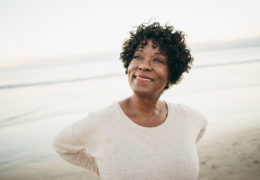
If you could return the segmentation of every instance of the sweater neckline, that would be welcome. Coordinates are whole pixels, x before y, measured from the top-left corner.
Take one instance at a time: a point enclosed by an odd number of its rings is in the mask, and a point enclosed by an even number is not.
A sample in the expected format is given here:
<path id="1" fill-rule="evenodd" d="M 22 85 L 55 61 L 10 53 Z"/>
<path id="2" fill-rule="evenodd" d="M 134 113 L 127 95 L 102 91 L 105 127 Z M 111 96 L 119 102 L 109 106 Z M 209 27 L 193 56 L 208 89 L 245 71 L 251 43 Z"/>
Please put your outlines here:
<path id="1" fill-rule="evenodd" d="M 162 128 L 168 124 L 170 119 L 171 111 L 171 109 L 169 105 L 166 101 L 162 101 L 166 104 L 167 108 L 168 111 L 167 116 L 164 122 L 159 125 L 151 127 L 142 126 L 136 123 L 129 118 L 124 112 L 121 107 L 119 103 L 119 102 L 120 101 L 116 102 L 116 107 L 117 109 L 123 117 L 123 118 L 127 124 L 128 124 L 134 128 L 138 128 L 142 129 L 153 130 Z"/>

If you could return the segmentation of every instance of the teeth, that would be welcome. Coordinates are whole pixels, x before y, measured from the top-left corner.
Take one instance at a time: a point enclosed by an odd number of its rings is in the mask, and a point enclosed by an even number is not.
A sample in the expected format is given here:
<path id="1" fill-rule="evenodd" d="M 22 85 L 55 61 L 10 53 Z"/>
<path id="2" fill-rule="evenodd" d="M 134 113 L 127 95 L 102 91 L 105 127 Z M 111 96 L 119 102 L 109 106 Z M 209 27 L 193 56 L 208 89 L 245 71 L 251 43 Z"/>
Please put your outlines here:
<path id="1" fill-rule="evenodd" d="M 151 79 L 142 78 L 137 76 L 136 78 L 142 80 L 151 81 Z"/>

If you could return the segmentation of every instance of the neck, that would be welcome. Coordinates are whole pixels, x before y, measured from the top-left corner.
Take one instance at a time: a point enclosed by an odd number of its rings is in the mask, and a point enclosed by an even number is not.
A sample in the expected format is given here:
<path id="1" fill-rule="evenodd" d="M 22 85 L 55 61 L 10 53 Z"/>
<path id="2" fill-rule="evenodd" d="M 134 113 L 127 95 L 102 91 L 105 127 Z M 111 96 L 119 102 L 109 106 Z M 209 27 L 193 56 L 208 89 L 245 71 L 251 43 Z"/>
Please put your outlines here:
<path id="1" fill-rule="evenodd" d="M 137 112 L 143 114 L 148 114 L 153 115 L 159 112 L 160 108 L 159 107 L 159 97 L 155 98 L 147 97 L 141 97 L 134 94 L 128 98 L 128 102 L 129 106 Z"/>

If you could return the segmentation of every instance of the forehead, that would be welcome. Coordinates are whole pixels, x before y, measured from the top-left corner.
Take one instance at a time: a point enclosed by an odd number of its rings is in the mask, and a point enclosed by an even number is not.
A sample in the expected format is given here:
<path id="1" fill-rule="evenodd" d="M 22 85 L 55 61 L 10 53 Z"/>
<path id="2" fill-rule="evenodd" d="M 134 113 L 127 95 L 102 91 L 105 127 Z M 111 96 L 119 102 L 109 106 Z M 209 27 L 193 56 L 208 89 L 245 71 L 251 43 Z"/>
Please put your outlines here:
<path id="1" fill-rule="evenodd" d="M 151 47 L 156 51 L 160 52 L 160 53 L 165 55 L 165 53 L 160 49 L 160 45 L 154 40 L 150 39 L 145 40 L 141 41 L 139 45 L 137 46 L 136 51 L 141 51 L 146 48 Z"/>
<path id="2" fill-rule="evenodd" d="M 152 48 L 153 49 L 152 52 L 148 49 L 149 52 L 154 54 L 155 55 L 162 55 L 168 62 L 168 57 L 166 53 L 164 52 L 166 51 L 162 51 L 160 48 L 159 44 L 154 43 L 152 40 L 146 40 L 148 41 L 144 44 L 142 46 L 140 42 L 140 45 L 136 48 L 135 53 L 139 52 L 144 53 L 146 53 L 143 51 L 147 51 L 144 49 L 148 48 Z"/>

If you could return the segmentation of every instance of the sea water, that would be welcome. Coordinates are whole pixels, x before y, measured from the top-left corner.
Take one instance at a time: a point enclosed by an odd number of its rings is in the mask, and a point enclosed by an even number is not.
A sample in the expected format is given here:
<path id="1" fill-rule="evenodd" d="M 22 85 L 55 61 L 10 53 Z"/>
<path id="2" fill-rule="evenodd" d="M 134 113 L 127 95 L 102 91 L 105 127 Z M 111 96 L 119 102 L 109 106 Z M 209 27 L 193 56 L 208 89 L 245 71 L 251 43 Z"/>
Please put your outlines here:
<path id="1" fill-rule="evenodd" d="M 99 78 L 124 75 L 125 71 L 122 64 L 119 59 L 119 52 L 110 52 L 108 53 L 100 53 L 89 56 L 75 57 L 60 59 L 49 59 L 38 61 L 33 61 L 30 63 L 18 66 L 3 68 L 0 69 L 0 89 L 12 88 L 16 88 L 25 86 L 46 85 L 50 84 L 72 82 Z M 242 63 L 256 61 L 260 61 L 260 47 L 251 47 L 247 48 L 231 49 L 209 51 L 193 52 L 194 60 L 194 68 L 200 67 L 220 65 L 234 63 Z"/>

